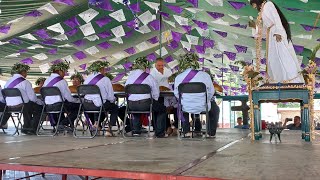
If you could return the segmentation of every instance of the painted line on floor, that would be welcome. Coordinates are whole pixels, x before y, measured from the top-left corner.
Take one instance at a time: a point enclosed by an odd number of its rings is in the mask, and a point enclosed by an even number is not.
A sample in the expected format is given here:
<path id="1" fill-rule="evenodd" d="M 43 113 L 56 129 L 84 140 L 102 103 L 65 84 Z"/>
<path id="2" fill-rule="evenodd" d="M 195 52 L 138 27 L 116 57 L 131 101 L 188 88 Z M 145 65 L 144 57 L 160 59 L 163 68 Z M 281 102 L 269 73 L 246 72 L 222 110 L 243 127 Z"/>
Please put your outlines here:
<path id="1" fill-rule="evenodd" d="M 189 163 L 177 169 L 170 174 L 174 175 L 180 175 L 185 172 L 194 167 L 207 160 L 217 154 L 217 153 L 222 151 L 228 148 L 242 140 L 247 137 L 247 135 L 239 139 L 235 140 L 228 143 L 224 145 L 218 149 L 203 156 L 197 159 L 196 159 Z"/>
<path id="2" fill-rule="evenodd" d="M 103 144 L 96 145 L 92 146 L 82 147 L 70 149 L 63 150 L 50 152 L 41 153 L 28 155 L 23 156 L 19 157 L 13 157 L 2 159 L 0 159 L 0 163 L 1 161 L 10 160 L 20 159 L 22 158 L 33 157 L 37 156 L 53 154 L 67 152 L 79 150 L 85 149 L 89 149 L 93 148 L 106 146 L 120 144 L 132 141 L 133 140 L 123 140 L 121 141 L 115 142 Z"/>

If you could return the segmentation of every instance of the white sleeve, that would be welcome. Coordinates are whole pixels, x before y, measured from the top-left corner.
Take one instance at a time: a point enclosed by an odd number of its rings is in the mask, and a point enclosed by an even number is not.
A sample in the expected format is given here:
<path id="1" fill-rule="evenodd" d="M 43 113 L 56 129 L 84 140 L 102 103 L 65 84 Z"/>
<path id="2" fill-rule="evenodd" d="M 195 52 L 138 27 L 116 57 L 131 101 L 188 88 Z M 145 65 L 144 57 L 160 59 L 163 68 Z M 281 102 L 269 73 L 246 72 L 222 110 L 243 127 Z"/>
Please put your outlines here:
<path id="1" fill-rule="evenodd" d="M 71 92 L 66 81 L 67 80 L 62 80 L 60 83 L 60 87 L 62 91 L 61 91 L 63 98 L 65 98 L 68 102 L 79 103 L 79 99 L 73 98 L 71 94 Z"/>
<path id="2" fill-rule="evenodd" d="M 34 89 L 32 87 L 31 83 L 28 81 L 26 81 L 25 86 L 25 90 L 28 97 L 30 101 L 31 101 L 40 105 L 42 105 L 43 104 L 41 100 L 37 98 L 35 92 L 34 94 Z"/>
<path id="3" fill-rule="evenodd" d="M 179 86 L 181 82 L 178 82 L 180 81 L 176 78 L 178 77 L 175 78 L 174 87 L 174 94 L 177 99 L 179 98 L 178 86 Z"/>
<path id="4" fill-rule="evenodd" d="M 159 85 L 158 84 L 153 76 L 149 76 L 148 79 L 151 86 L 152 94 L 152 98 L 156 100 L 158 100 L 160 95 Z"/>
<path id="5" fill-rule="evenodd" d="M 107 95 L 107 99 L 111 101 L 112 104 L 115 100 L 114 92 L 113 89 L 112 84 L 110 80 L 110 79 L 105 77 L 104 79 L 103 77 L 104 81 L 104 82 L 106 90 Z"/>
<path id="6" fill-rule="evenodd" d="M 215 92 L 215 91 L 212 80 L 211 79 L 209 74 L 205 74 L 204 81 L 205 83 L 206 81 L 207 91 L 208 99 L 211 100 Z"/>

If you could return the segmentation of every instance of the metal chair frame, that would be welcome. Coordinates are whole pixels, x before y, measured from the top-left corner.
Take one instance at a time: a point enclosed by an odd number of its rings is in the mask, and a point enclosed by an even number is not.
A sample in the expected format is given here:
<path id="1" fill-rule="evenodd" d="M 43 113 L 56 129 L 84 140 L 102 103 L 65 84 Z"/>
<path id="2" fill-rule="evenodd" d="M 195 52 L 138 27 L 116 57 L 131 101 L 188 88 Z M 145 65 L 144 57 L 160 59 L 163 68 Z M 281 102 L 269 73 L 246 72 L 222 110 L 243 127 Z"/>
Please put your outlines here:
<path id="1" fill-rule="evenodd" d="M 98 123 L 100 120 L 102 112 L 106 114 L 106 118 L 102 123 L 103 130 L 102 128 L 102 130 L 104 135 L 105 129 L 105 125 L 108 124 L 110 130 L 112 135 L 113 135 L 111 130 L 112 126 L 110 122 L 108 117 L 109 111 L 105 109 L 101 92 L 98 86 L 96 85 L 82 85 L 77 88 L 78 95 L 81 103 L 78 112 L 78 117 L 81 117 L 82 112 L 83 113 L 99 113 L 98 118 Z M 78 136 L 76 132 L 78 123 L 81 119 L 81 121 L 83 125 L 83 135 L 85 130 L 84 123 L 85 124 L 82 120 L 82 118 L 78 118 L 76 121 L 76 124 L 74 128 L 74 137 L 79 138 L 93 138 L 97 135 L 98 131 L 98 128 L 95 128 L 93 133 L 92 128 L 93 130 L 93 128 L 90 120 L 86 118 L 86 122 L 88 126 L 89 125 L 87 129 L 86 130 L 89 129 L 90 131 L 91 136 Z M 84 99 L 85 94 L 86 95 L 99 95 L 102 105 L 99 107 L 95 106 L 94 103 Z M 89 108 L 94 108 L 89 110 L 85 108 L 89 106 L 92 106 Z"/>
<path id="2" fill-rule="evenodd" d="M 58 131 L 58 127 L 60 123 L 62 114 L 68 111 L 66 110 L 65 106 L 65 103 L 60 90 L 58 87 L 42 87 L 40 90 L 41 95 L 43 99 L 44 104 L 42 109 L 40 118 L 36 132 L 37 136 L 53 136 L 57 135 Z M 40 129 L 43 129 L 44 131 L 47 130 L 43 128 L 43 122 L 45 121 L 43 117 L 45 113 L 46 114 L 50 115 L 51 114 L 59 114 L 58 119 L 55 126 L 57 127 L 52 126 L 54 127 L 53 132 L 52 134 L 44 134 L 40 133 Z M 61 102 L 57 102 L 60 106 L 59 110 L 47 110 L 49 106 L 53 105 L 51 104 L 46 104 L 45 102 L 45 98 L 48 96 L 59 96 L 61 100 Z M 67 114 L 67 117 L 69 121 L 70 124 L 71 122 Z"/>
<path id="3" fill-rule="evenodd" d="M 206 110 L 202 112 L 199 113 L 199 117 L 201 114 L 205 114 L 206 116 L 206 126 L 205 139 L 208 135 L 208 130 L 210 126 L 210 120 L 208 120 L 209 115 L 208 104 L 207 92 L 207 88 L 205 84 L 201 82 L 190 82 L 188 83 L 182 83 L 178 86 L 179 98 L 178 100 L 179 106 L 178 108 L 180 108 L 179 110 L 180 114 L 178 116 L 179 121 L 178 124 L 178 132 L 178 139 L 181 139 L 181 132 L 183 132 L 183 128 L 182 130 L 181 124 L 183 113 L 183 106 L 181 102 L 182 98 L 182 94 L 195 93 L 205 93 L 205 106 Z M 194 119 L 193 117 L 192 129 L 191 134 L 192 132 L 192 139 L 194 136 L 194 131 L 196 119 L 195 118 L 195 114 L 193 114 Z M 199 89 L 195 88 L 195 86 L 201 87 Z M 184 138 L 185 136 L 185 134 L 183 133 Z"/>
<path id="4" fill-rule="evenodd" d="M 150 131 L 152 119 L 153 119 L 153 109 L 152 111 L 153 104 L 152 91 L 150 86 L 146 84 L 130 84 L 126 86 L 125 87 L 125 97 L 126 107 L 123 125 L 122 132 L 123 137 L 126 138 L 125 131 L 126 122 L 128 114 L 149 114 L 148 133 L 148 137 L 151 137 Z M 130 95 L 134 95 L 133 94 L 137 95 L 140 94 L 148 94 L 150 95 L 150 99 L 151 101 L 149 111 L 131 111 L 129 105 L 129 101 L 128 99 Z M 131 118 L 129 118 L 130 122 L 130 126 L 132 127 L 132 122 Z M 132 135 L 133 137 L 133 134 Z"/>
<path id="5" fill-rule="evenodd" d="M 22 127 L 21 119 L 23 114 L 24 109 L 24 105 L 25 103 L 21 93 L 19 89 L 17 88 L 5 88 L 7 89 L 2 89 L 2 91 L 1 92 L 4 98 L 5 102 L 5 107 L 1 117 L 0 123 L 1 125 L 5 114 L 6 113 L 10 113 L 10 117 L 13 122 L 14 125 L 16 130 L 13 135 L 18 134 L 19 136 L 19 125 Z M 10 109 L 15 107 L 6 105 L 8 104 L 6 98 L 9 97 L 18 97 L 21 99 L 22 103 L 15 106 L 17 106 L 16 109 Z M 18 124 L 16 125 L 14 118 L 15 117 L 18 119 Z M 5 133 L 6 133 L 4 129 L 2 127 L 2 131 Z M 16 114 L 16 116 L 13 116 L 12 114 Z"/>

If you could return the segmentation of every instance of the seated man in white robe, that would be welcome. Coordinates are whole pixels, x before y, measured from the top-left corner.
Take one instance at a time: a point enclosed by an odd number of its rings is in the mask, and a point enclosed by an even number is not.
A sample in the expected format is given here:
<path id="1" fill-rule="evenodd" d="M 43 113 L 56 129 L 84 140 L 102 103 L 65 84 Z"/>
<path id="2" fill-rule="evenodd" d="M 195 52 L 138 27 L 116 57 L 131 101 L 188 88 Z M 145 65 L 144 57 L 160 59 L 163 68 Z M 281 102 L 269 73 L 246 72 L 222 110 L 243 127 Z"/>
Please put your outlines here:
<path id="1" fill-rule="evenodd" d="M 36 133 L 36 129 L 39 121 L 40 120 L 41 110 L 42 101 L 36 97 L 36 95 L 32 87 L 32 85 L 29 81 L 25 79 L 30 68 L 29 66 L 24 64 L 18 63 L 16 63 L 12 68 L 11 73 L 13 76 L 6 83 L 4 87 L 5 88 L 18 88 L 20 91 L 23 98 L 25 104 L 23 114 L 23 127 L 21 131 L 22 133 L 26 134 L 30 134 L 32 135 Z M 8 106 L 14 106 L 18 105 L 22 103 L 21 99 L 18 97 L 9 97 L 5 99 Z"/>
<path id="2" fill-rule="evenodd" d="M 78 98 L 74 98 L 72 95 L 67 82 L 64 78 L 64 77 L 66 73 L 69 68 L 69 64 L 62 62 L 52 65 L 49 71 L 51 74 L 46 80 L 43 87 L 58 87 L 61 93 L 63 99 L 62 100 L 57 96 L 47 96 L 45 99 L 45 103 L 49 105 L 53 105 L 64 100 L 66 109 L 68 112 L 68 116 L 71 121 L 71 123 L 70 124 L 68 118 L 64 118 L 60 123 L 62 125 L 66 126 L 70 125 L 70 131 L 72 131 L 74 126 L 74 121 L 77 117 L 78 110 L 79 108 L 80 102 Z M 55 117 L 55 120 L 57 120 L 57 117 Z"/>
<path id="3" fill-rule="evenodd" d="M 88 76 L 84 82 L 84 84 L 95 85 L 99 87 L 101 94 L 103 102 L 101 102 L 101 99 L 99 95 L 86 95 L 84 99 L 92 101 L 95 105 L 95 106 L 99 107 L 103 104 L 104 108 L 111 113 L 110 121 L 111 125 L 115 125 L 118 117 L 118 107 L 115 103 L 115 98 L 113 89 L 112 84 L 109 78 L 104 75 L 105 73 L 105 68 L 108 67 L 109 63 L 105 61 L 95 61 L 94 63 L 89 66 L 88 71 L 92 73 Z M 95 113 L 89 115 L 91 120 L 95 127 L 101 129 L 101 121 L 105 120 L 105 115 L 103 112 L 99 121 L 98 120 L 98 115 L 99 114 Z M 107 129 L 106 132 L 106 136 L 112 136 L 111 129 Z"/>
<path id="4" fill-rule="evenodd" d="M 215 137 L 219 116 L 219 108 L 216 103 L 214 99 L 214 92 L 215 92 L 214 88 L 213 83 L 209 74 L 205 72 L 197 70 L 199 68 L 198 57 L 196 54 L 188 53 L 179 59 L 179 66 L 183 72 L 175 78 L 175 83 L 174 93 L 177 98 L 179 98 L 178 86 L 182 83 L 197 82 L 201 82 L 205 84 L 207 88 L 207 97 L 203 97 L 206 95 L 204 94 L 198 94 L 200 93 L 194 94 L 190 93 L 182 95 L 181 103 L 183 108 L 182 124 L 183 132 L 186 135 L 190 131 L 189 114 L 187 113 L 194 114 L 198 114 L 206 110 L 204 98 L 208 100 L 209 117 L 207 120 L 207 124 L 209 120 L 210 125 L 208 131 L 210 137 Z M 200 132 L 202 128 L 201 122 L 198 120 L 196 120 L 195 131 Z M 199 132 L 195 135 L 201 135 Z"/>
<path id="5" fill-rule="evenodd" d="M 165 61 L 161 58 L 157 58 L 155 62 L 155 68 L 151 68 L 150 74 L 157 80 L 158 84 L 160 87 L 162 86 L 167 88 L 171 90 L 173 90 L 169 83 L 168 78 L 172 75 L 172 71 L 169 69 L 165 67 Z M 164 104 L 167 108 L 167 112 L 173 112 L 174 116 L 174 122 L 172 127 L 171 124 L 170 119 L 171 118 L 167 117 L 166 124 L 167 134 L 170 135 L 177 135 L 178 122 L 176 110 L 177 104 L 176 98 L 174 97 L 159 97 L 159 102 Z"/>
<path id="6" fill-rule="evenodd" d="M 130 73 L 126 82 L 125 85 L 134 84 L 146 84 L 151 87 L 153 102 L 154 122 L 155 136 L 159 138 L 165 137 L 165 131 L 166 111 L 166 107 L 162 104 L 158 102 L 159 97 L 160 95 L 159 86 L 157 82 L 154 77 L 144 71 L 150 66 L 148 61 L 145 57 L 141 57 L 136 59 L 132 68 L 133 69 Z M 146 94 L 133 94 L 129 96 L 128 102 L 132 110 L 141 111 L 145 111 L 149 109 L 150 95 Z M 134 114 L 132 131 L 134 135 L 138 135 L 141 133 L 140 114 Z"/>

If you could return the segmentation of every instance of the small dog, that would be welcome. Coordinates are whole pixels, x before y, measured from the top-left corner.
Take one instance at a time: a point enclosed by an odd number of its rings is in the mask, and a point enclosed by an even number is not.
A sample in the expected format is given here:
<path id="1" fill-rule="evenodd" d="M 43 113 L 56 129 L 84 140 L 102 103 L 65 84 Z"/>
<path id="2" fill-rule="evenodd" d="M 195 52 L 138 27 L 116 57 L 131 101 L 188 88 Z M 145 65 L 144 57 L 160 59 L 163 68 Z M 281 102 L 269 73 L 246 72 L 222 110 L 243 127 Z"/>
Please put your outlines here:
<path id="1" fill-rule="evenodd" d="M 275 141 L 276 139 L 276 134 L 278 137 L 280 142 L 281 142 L 281 138 L 280 135 L 282 131 L 285 128 L 283 128 L 281 123 L 279 122 L 273 123 L 273 122 L 269 124 L 268 127 L 270 134 L 270 142 L 272 141 L 272 137 L 275 136 Z"/>

